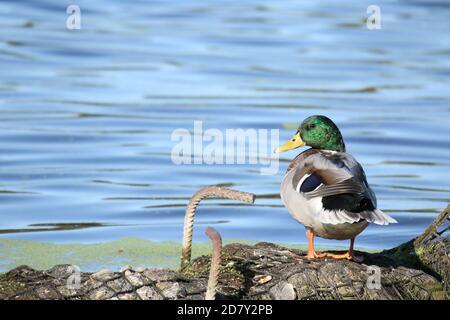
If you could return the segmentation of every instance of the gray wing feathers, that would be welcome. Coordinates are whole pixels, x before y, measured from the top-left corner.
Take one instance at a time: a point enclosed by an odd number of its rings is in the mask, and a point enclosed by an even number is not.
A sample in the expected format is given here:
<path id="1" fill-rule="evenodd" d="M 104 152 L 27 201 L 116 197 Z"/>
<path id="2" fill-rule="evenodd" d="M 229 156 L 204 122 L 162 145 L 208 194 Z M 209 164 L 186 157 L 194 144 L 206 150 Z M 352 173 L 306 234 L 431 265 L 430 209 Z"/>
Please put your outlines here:
<path id="1" fill-rule="evenodd" d="M 346 180 L 333 185 L 326 185 L 322 184 L 320 187 L 313 191 L 304 193 L 305 197 L 309 199 L 316 197 L 323 197 L 340 194 L 349 193 L 360 193 L 365 191 L 363 187 L 358 183 L 351 179 Z"/>
<path id="2" fill-rule="evenodd" d="M 312 155 L 306 158 L 304 162 L 304 167 L 308 169 L 308 168 L 312 168 L 327 180 L 327 184 L 331 184 L 336 183 L 352 178 L 353 176 L 352 172 L 349 169 L 350 166 L 346 165 L 343 161 L 334 161 L 321 152 Z"/>
<path id="3" fill-rule="evenodd" d="M 321 151 L 321 152 L 308 156 L 304 161 L 303 167 L 298 167 L 295 179 L 296 184 L 304 174 L 313 172 L 320 176 L 323 183 L 315 190 L 302 194 L 309 200 L 316 198 L 348 193 L 363 194 L 370 199 L 375 207 L 377 202 L 374 192 L 370 189 L 364 172 L 360 164 L 350 155 L 345 153 Z M 323 223 L 335 224 L 348 223 L 353 223 L 362 220 L 381 225 L 386 225 L 390 223 L 396 223 L 397 221 L 378 209 L 369 210 L 358 212 L 351 212 L 344 210 L 330 210 L 322 209 L 318 214 L 318 219 Z"/>

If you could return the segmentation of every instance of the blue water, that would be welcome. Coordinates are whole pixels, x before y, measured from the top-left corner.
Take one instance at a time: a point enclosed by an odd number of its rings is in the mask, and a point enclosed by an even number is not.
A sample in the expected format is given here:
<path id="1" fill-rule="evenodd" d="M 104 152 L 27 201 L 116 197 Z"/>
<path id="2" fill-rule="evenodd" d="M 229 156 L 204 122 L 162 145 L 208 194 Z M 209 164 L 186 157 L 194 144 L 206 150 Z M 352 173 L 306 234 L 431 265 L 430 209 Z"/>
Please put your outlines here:
<path id="1" fill-rule="evenodd" d="M 218 184 L 258 194 L 255 206 L 242 206 L 230 201 L 214 200 L 203 202 L 198 212 L 194 241 L 206 241 L 203 231 L 207 224 L 216 227 L 224 238 L 296 243 L 306 243 L 304 229 L 292 219 L 281 203 L 278 192 L 283 173 L 295 152 L 283 154 L 278 175 L 259 175 L 259 165 L 173 165 L 170 156 L 172 147 L 171 134 L 177 128 L 193 129 L 193 120 L 202 120 L 206 128 L 281 129 L 281 140 L 289 139 L 298 123 L 311 114 L 324 114 L 332 118 L 342 130 L 348 149 L 362 164 L 378 199 L 378 205 L 400 222 L 395 226 L 370 226 L 357 240 L 357 245 L 367 248 L 388 248 L 408 240 L 421 232 L 450 200 L 450 5 L 448 1 L 376 1 L 381 8 L 382 30 L 367 30 L 365 23 L 368 1 L 218 1 L 75 1 L 81 8 L 81 30 L 66 30 L 66 3 L 59 1 L 0 1 L 0 237 L 60 243 L 93 243 L 128 237 L 180 241 L 185 206 L 190 196 L 202 186 Z M 95 225 L 44 231 L 32 224 L 55 224 L 96 223 Z M 347 245 L 343 242 L 319 240 L 322 245 Z"/>

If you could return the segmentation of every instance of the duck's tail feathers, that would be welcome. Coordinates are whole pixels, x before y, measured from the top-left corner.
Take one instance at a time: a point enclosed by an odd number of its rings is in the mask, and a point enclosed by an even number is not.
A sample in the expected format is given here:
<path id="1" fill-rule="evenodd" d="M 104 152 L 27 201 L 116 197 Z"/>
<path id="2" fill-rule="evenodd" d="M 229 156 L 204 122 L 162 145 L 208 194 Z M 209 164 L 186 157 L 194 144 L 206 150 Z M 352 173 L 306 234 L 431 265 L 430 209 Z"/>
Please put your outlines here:
<path id="1" fill-rule="evenodd" d="M 393 223 L 397 223 L 397 221 L 391 217 L 380 210 L 379 209 L 367 210 L 355 213 L 356 212 L 350 212 L 346 210 L 330 210 L 322 209 L 319 213 L 318 219 L 323 223 L 335 225 L 345 223 L 354 223 L 363 220 L 380 225 L 387 225 Z"/>
<path id="2" fill-rule="evenodd" d="M 394 223 L 398 223 L 395 219 L 391 217 L 382 211 L 378 209 L 373 210 L 360 212 L 365 214 L 364 215 L 364 219 L 368 221 L 369 222 L 374 223 L 380 225 L 386 225 Z"/>

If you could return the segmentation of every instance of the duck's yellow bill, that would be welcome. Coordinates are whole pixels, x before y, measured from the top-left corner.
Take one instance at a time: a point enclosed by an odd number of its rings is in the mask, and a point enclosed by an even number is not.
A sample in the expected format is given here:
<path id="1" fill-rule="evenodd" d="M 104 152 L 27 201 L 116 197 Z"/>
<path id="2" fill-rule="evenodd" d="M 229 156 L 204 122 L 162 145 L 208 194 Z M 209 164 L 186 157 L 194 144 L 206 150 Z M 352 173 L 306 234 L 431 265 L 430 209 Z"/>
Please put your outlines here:
<path id="1" fill-rule="evenodd" d="M 305 142 L 302 140 L 299 132 L 297 132 L 289 141 L 275 149 L 274 151 L 275 153 L 279 153 L 291 150 L 305 145 Z"/>

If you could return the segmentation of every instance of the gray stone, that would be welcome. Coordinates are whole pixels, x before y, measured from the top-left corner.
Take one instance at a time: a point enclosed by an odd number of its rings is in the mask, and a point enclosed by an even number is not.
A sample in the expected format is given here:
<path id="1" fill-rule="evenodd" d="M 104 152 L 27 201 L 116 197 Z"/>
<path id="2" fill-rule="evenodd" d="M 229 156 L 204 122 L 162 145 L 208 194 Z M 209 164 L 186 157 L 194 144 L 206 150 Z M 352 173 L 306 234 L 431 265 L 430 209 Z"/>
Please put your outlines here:
<path id="1" fill-rule="evenodd" d="M 188 297 L 190 295 L 201 294 L 206 292 L 206 287 L 207 283 L 206 279 L 198 279 L 200 280 L 195 279 L 194 281 L 194 279 L 188 282 L 183 282 L 184 285 L 186 289 Z"/>
<path id="2" fill-rule="evenodd" d="M 191 295 L 186 297 L 186 300 L 203 300 L 205 299 L 204 295 L 198 294 L 194 294 L 196 295 Z"/>
<path id="3" fill-rule="evenodd" d="M 118 277 L 119 276 L 112 271 L 107 269 L 103 269 L 91 275 L 92 278 L 99 281 L 104 282 L 106 282 L 113 279 Z"/>
<path id="4" fill-rule="evenodd" d="M 124 265 L 126 266 L 121 267 L 120 272 L 124 272 L 128 270 L 132 270 L 132 266 L 128 265 Z"/>
<path id="5" fill-rule="evenodd" d="M 63 297 L 67 298 L 71 298 L 83 295 L 86 292 L 84 291 L 85 290 L 73 288 L 75 289 L 70 288 L 66 285 L 61 285 L 63 286 L 57 287 L 57 289 L 61 294 Z"/>
<path id="6" fill-rule="evenodd" d="M 136 292 L 142 300 L 162 300 L 165 298 L 160 294 L 152 287 L 148 286 L 144 286 L 144 287 L 139 288 Z"/>
<path id="7" fill-rule="evenodd" d="M 107 286 L 117 293 L 119 293 L 128 292 L 133 290 L 133 286 L 127 281 L 123 278 L 117 278 L 119 279 L 112 280 L 107 283 Z"/>
<path id="8" fill-rule="evenodd" d="M 306 299 L 316 294 L 316 288 L 318 287 L 317 270 L 313 268 L 309 268 L 294 274 L 288 278 L 288 282 L 292 284 L 296 291 L 298 299 Z"/>
<path id="9" fill-rule="evenodd" d="M 127 270 L 124 274 L 126 279 L 129 283 L 135 287 L 140 287 L 151 283 L 151 281 L 140 273 Z"/>
<path id="10" fill-rule="evenodd" d="M 296 293 L 293 285 L 285 281 L 281 281 L 270 289 L 270 292 L 275 300 L 295 300 L 296 298 Z"/>
<path id="11" fill-rule="evenodd" d="M 87 292 L 100 287 L 104 284 L 103 283 L 94 279 L 90 277 L 89 277 L 87 281 L 81 283 L 81 289 Z"/>
<path id="12" fill-rule="evenodd" d="M 118 297 L 119 300 L 139 300 L 140 298 L 136 293 L 132 292 L 130 293 L 119 294 Z"/>
<path id="13" fill-rule="evenodd" d="M 57 265 L 47 270 L 46 273 L 47 274 L 55 278 L 62 279 L 63 279 L 67 278 L 75 273 L 78 269 L 78 267 L 73 265 L 67 264 L 63 265 Z"/>
<path id="14" fill-rule="evenodd" d="M 105 300 L 111 298 L 115 295 L 114 291 L 104 286 L 101 287 L 92 291 L 89 295 L 89 299 L 94 300 Z"/>
<path id="15" fill-rule="evenodd" d="M 354 297 L 355 295 L 355 291 L 353 287 L 349 286 L 341 286 L 337 288 L 337 292 L 343 297 Z"/>
<path id="16" fill-rule="evenodd" d="M 59 296 L 57 292 L 53 288 L 47 287 L 40 287 L 36 289 L 36 292 L 39 298 L 45 300 L 54 300 L 59 299 Z"/>
<path id="17" fill-rule="evenodd" d="M 187 293 L 186 289 L 183 284 L 182 284 L 175 282 L 163 282 L 161 283 L 157 283 L 156 286 L 159 290 L 160 289 L 163 296 L 169 299 L 174 299 L 182 297 L 185 297 Z"/>
<path id="18" fill-rule="evenodd" d="M 179 280 L 183 278 L 178 272 L 172 270 L 164 269 L 146 269 L 143 273 L 146 277 L 152 281 L 156 282 L 167 281 L 175 281 Z"/>

